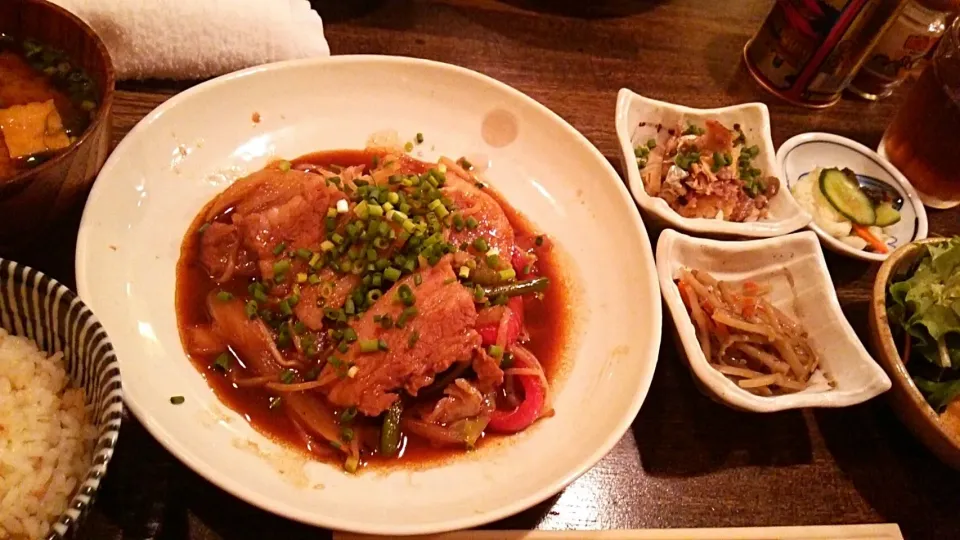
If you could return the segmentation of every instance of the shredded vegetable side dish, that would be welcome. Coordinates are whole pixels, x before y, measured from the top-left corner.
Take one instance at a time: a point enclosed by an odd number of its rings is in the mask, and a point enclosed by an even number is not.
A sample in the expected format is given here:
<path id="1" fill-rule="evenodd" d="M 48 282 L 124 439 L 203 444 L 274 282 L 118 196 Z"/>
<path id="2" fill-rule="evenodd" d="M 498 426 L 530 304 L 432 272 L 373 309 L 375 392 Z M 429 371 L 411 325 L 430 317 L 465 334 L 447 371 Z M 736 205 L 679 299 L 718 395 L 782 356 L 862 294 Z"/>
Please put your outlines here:
<path id="1" fill-rule="evenodd" d="M 681 296 L 694 324 L 698 340 L 706 358 L 713 367 L 737 383 L 739 387 L 761 396 L 770 396 L 801 391 L 807 388 L 811 377 L 819 366 L 819 357 L 808 342 L 806 333 L 800 325 L 770 303 L 764 296 L 770 291 L 768 286 L 749 281 L 740 284 L 718 281 L 704 271 L 682 269 L 677 283 Z"/>
<path id="2" fill-rule="evenodd" d="M 691 123 L 669 128 L 657 124 L 657 136 L 635 146 L 635 155 L 647 194 L 665 199 L 671 208 L 684 217 L 716 219 L 738 222 L 751 222 L 767 217 L 771 199 L 780 190 L 780 180 L 755 167 L 754 161 L 761 151 L 757 145 L 750 145 L 739 125 L 734 125 L 732 130 L 714 120 L 706 120 L 704 128 Z"/>
<path id="3" fill-rule="evenodd" d="M 493 190 L 472 173 L 467 160 L 426 163 L 411 158 L 401 150 L 327 151 L 273 164 L 234 183 L 203 209 L 184 239 L 178 271 L 177 310 L 183 346 L 221 399 L 263 432 L 353 471 L 372 461 L 408 460 L 474 448 L 485 436 L 520 432 L 551 413 L 550 376 L 563 342 L 567 309 L 563 281 L 553 260 L 551 239 L 538 233 Z"/>

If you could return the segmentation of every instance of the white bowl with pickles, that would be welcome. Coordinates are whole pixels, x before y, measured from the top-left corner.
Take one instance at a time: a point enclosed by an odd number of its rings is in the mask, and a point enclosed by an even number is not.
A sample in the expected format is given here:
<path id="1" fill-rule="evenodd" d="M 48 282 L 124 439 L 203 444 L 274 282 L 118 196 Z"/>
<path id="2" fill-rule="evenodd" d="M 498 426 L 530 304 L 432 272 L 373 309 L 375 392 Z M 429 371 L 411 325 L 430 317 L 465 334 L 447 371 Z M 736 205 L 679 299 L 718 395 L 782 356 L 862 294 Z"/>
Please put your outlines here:
<path id="1" fill-rule="evenodd" d="M 828 133 L 806 133 L 792 138 L 782 145 L 777 154 L 777 159 L 784 183 L 795 199 L 813 218 L 809 226 L 829 249 L 844 255 L 868 261 L 883 261 L 898 247 L 926 238 L 928 231 L 926 212 L 915 190 L 897 169 L 870 149 L 850 139 Z"/>
<path id="2" fill-rule="evenodd" d="M 646 98 L 626 89 L 620 89 L 616 114 L 616 129 L 622 152 L 622 164 L 634 199 L 645 212 L 670 227 L 708 236 L 765 238 L 784 235 L 802 228 L 810 222 L 811 216 L 799 206 L 781 180 L 771 136 L 769 111 L 762 103 L 751 103 L 712 109 L 697 109 Z"/>

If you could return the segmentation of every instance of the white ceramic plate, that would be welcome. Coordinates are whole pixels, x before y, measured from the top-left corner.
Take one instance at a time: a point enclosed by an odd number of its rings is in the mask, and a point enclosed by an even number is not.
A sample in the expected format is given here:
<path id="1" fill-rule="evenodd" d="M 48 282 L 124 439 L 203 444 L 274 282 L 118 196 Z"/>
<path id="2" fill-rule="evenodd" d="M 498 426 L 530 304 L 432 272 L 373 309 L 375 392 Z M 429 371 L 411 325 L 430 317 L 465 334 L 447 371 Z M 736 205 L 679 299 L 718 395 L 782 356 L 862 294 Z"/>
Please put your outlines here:
<path id="1" fill-rule="evenodd" d="M 755 162 L 765 175 L 781 176 L 775 162 L 768 109 L 763 103 L 752 103 L 713 109 L 697 109 L 646 98 L 627 89 L 621 89 L 618 96 L 616 115 L 616 129 L 621 148 L 622 167 L 627 176 L 631 192 L 642 209 L 667 225 L 693 233 L 713 236 L 772 237 L 790 233 L 807 225 L 812 217 L 797 205 L 788 190 L 781 189 L 771 200 L 768 216 L 756 222 L 740 223 L 715 219 L 687 218 L 680 215 L 670 207 L 664 199 L 647 195 L 634 154 L 635 146 L 655 136 L 657 123 L 669 128 L 689 119 L 702 126 L 706 119 L 717 120 L 729 128 L 739 123 L 750 145 L 757 145 L 760 150 Z"/>
<path id="2" fill-rule="evenodd" d="M 112 336 L 124 372 L 126 402 L 149 431 L 184 463 L 225 490 L 263 508 L 303 522 L 336 529 L 392 535 L 426 533 L 476 526 L 521 511 L 555 494 L 605 455 L 631 424 L 645 396 L 655 369 L 661 332 L 661 307 L 651 248 L 643 224 L 616 172 L 593 146 L 562 119 L 520 92 L 485 76 L 450 65 L 396 57 L 342 56 L 262 66 L 209 81 L 170 99 L 137 125 L 110 156 L 88 200 L 77 245 L 77 286 Z M 311 461 L 303 467 L 221 404 L 182 352 L 174 310 L 175 267 L 183 234 L 200 208 L 239 175 L 259 169 L 273 156 L 292 157 L 320 149 L 362 148 L 373 132 L 395 129 L 403 141 L 423 132 L 422 158 L 468 155 L 475 164 L 486 155 L 488 180 L 561 247 L 579 301 L 573 343 L 567 352 L 571 368 L 555 397 L 556 416 L 509 440 L 435 468 L 347 475 L 336 466 Z M 185 395 L 185 404 L 172 407 L 169 397 Z"/>
<path id="3" fill-rule="evenodd" d="M 666 229 L 659 237 L 656 258 L 662 293 L 673 319 L 693 373 L 713 395 L 734 408 L 756 412 L 768 412 L 807 407 L 842 407 L 861 403 L 889 389 L 892 384 L 883 370 L 868 353 L 846 319 L 841 309 L 816 236 L 808 231 L 770 239 L 743 241 L 720 241 L 695 238 Z M 717 279 L 738 282 L 751 280 L 773 286 L 768 299 L 777 307 L 795 319 L 808 333 L 811 344 L 820 355 L 822 367 L 811 378 L 811 385 L 803 392 L 770 397 L 757 396 L 742 389 L 731 380 L 709 365 L 699 344 L 694 326 L 674 281 L 683 267 L 706 271 Z M 829 388 L 824 371 L 836 382 L 835 388 Z M 791 288 L 786 272 L 795 282 Z"/>
<path id="4" fill-rule="evenodd" d="M 833 134 L 812 132 L 795 136 L 784 143 L 777 152 L 778 167 L 783 173 L 782 179 L 790 190 L 806 175 L 815 168 L 849 168 L 861 177 L 861 181 L 884 184 L 896 192 L 902 201 L 901 211 L 901 221 L 884 229 L 890 238 L 887 244 L 891 253 L 897 248 L 914 241 L 926 238 L 928 233 L 928 224 L 926 212 L 917 192 L 901 173 L 886 160 L 865 146 L 852 140 Z M 874 253 L 856 249 L 832 236 L 814 221 L 810 221 L 809 226 L 829 249 L 844 255 L 870 261 L 884 261 L 889 254 Z"/>

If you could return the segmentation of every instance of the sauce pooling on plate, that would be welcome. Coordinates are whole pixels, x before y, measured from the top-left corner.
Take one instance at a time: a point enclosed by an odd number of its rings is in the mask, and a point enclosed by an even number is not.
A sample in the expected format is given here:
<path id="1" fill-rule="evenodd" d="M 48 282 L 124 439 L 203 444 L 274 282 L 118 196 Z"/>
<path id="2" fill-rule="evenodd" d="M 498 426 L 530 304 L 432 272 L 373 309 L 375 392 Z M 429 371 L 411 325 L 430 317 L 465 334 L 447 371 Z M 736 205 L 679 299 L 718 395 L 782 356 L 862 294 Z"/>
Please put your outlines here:
<path id="1" fill-rule="evenodd" d="M 184 348 L 221 400 L 265 434 L 353 471 L 368 463 L 410 462 L 470 450 L 492 435 L 516 433 L 553 414 L 549 389 L 565 340 L 567 313 L 566 292 L 550 239 L 538 233 L 494 191 L 475 177 L 467 160 L 424 163 L 399 152 L 377 150 L 324 152 L 274 164 L 234 183 L 204 208 L 184 238 L 177 274 L 177 316 Z"/>
<path id="2" fill-rule="evenodd" d="M 11 36 L 0 34 L 0 180 L 12 177 L 49 159 L 75 142 L 91 122 L 98 106 L 96 87 L 86 73 L 74 65 L 65 54 L 31 40 L 18 40 Z"/>

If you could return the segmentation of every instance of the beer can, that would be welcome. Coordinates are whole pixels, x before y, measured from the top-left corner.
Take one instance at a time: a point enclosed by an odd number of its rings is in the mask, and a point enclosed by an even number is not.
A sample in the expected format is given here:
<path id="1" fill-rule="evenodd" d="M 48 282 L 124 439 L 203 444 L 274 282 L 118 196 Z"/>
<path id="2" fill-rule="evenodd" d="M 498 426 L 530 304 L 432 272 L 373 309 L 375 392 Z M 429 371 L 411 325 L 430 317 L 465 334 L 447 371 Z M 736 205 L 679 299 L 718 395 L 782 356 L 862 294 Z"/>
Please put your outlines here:
<path id="1" fill-rule="evenodd" d="M 818 108 L 828 107 L 837 102 L 874 45 L 906 4 L 905 0 L 777 0 L 771 12 L 756 34 L 744 47 L 743 56 L 748 70 L 765 89 L 789 102 L 807 107 Z"/>

